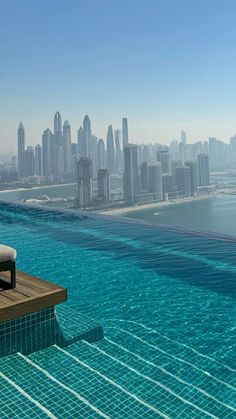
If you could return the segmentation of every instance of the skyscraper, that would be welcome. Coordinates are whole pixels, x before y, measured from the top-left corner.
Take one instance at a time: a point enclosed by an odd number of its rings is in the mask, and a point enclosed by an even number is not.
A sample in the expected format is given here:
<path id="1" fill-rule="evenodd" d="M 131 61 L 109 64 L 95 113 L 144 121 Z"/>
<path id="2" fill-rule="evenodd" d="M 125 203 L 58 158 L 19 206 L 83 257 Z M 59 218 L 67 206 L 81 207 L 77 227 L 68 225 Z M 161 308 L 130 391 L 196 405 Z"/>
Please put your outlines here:
<path id="1" fill-rule="evenodd" d="M 24 161 L 25 143 L 25 131 L 22 122 L 20 122 L 18 129 L 17 136 L 18 134 L 18 169 L 19 175 L 20 177 L 24 175 Z"/>
<path id="2" fill-rule="evenodd" d="M 122 168 L 122 159 L 121 142 L 121 131 L 118 129 L 117 128 L 114 132 L 115 138 L 115 143 L 116 153 L 115 151 L 116 161 L 115 165 L 116 167 L 116 172 L 120 172 Z"/>
<path id="3" fill-rule="evenodd" d="M 67 174 L 72 174 L 72 159 L 71 140 L 71 130 L 70 125 L 68 121 L 65 121 L 63 127 L 63 142 L 64 162 L 64 173 Z"/>
<path id="4" fill-rule="evenodd" d="M 215 138 L 210 137 L 209 140 L 209 160 L 210 168 L 216 170 L 221 170 L 223 164 L 223 166 L 228 162 L 227 149 L 230 146 L 226 145 L 223 141 L 218 140 Z"/>
<path id="5" fill-rule="evenodd" d="M 161 163 L 159 162 L 150 162 L 147 167 L 148 173 L 147 185 L 148 187 L 148 192 L 154 194 L 156 200 L 162 201 L 163 200 L 163 196 L 162 175 L 162 170 Z"/>
<path id="6" fill-rule="evenodd" d="M 178 193 L 184 196 L 189 196 L 191 193 L 190 174 L 190 168 L 185 166 L 181 166 L 183 167 L 177 167 L 176 170 L 176 175 L 177 187 Z"/>
<path id="7" fill-rule="evenodd" d="M 148 163 L 149 162 L 145 161 L 140 165 L 140 187 L 142 191 L 146 191 L 147 193 L 148 185 Z"/>
<path id="8" fill-rule="evenodd" d="M 103 139 L 100 138 L 98 142 L 98 169 L 105 169 L 106 167 L 106 158 L 105 145 Z"/>
<path id="9" fill-rule="evenodd" d="M 77 182 L 78 188 L 79 206 L 83 208 L 89 207 L 92 203 L 92 188 L 93 184 L 92 175 L 92 161 L 90 158 L 86 157 L 80 157 L 79 161 L 77 163 Z"/>
<path id="10" fill-rule="evenodd" d="M 80 157 L 86 157 L 86 150 L 84 146 L 84 138 L 83 129 L 81 126 L 77 132 L 77 137 L 78 149 L 78 153 Z"/>
<path id="11" fill-rule="evenodd" d="M 139 174 L 138 148 L 138 146 L 134 144 L 128 144 L 124 149 L 124 195 L 125 201 L 129 204 L 133 204 L 135 201 L 135 197 L 140 193 Z"/>
<path id="12" fill-rule="evenodd" d="M 183 164 L 182 160 L 172 160 L 171 163 L 171 171 L 174 178 L 175 180 L 176 178 L 176 168 L 179 167 L 183 166 Z"/>
<path id="13" fill-rule="evenodd" d="M 124 148 L 124 147 L 128 145 L 129 142 L 128 137 L 128 122 L 127 118 L 122 118 L 122 134 L 123 150 Z"/>
<path id="14" fill-rule="evenodd" d="M 34 150 L 32 146 L 28 146 L 24 154 L 24 176 L 27 177 L 33 176 L 34 174 L 35 161 L 34 156 Z"/>
<path id="15" fill-rule="evenodd" d="M 204 154 L 202 153 L 198 155 L 197 160 L 198 178 L 198 185 L 201 186 L 208 186 L 210 183 L 209 163 L 209 158 L 207 154 Z"/>
<path id="16" fill-rule="evenodd" d="M 91 159 L 92 153 L 92 139 L 91 122 L 87 114 L 84 118 L 83 123 L 83 141 L 82 152 L 81 156 L 90 157 Z"/>
<path id="17" fill-rule="evenodd" d="M 181 142 L 186 146 L 187 142 L 187 138 L 186 133 L 183 129 L 181 132 L 180 141 Z"/>
<path id="18" fill-rule="evenodd" d="M 58 145 L 62 145 L 62 119 L 60 114 L 58 111 L 55 113 L 54 120 L 54 134 L 56 138 Z"/>
<path id="19" fill-rule="evenodd" d="M 64 165 L 62 165 L 63 155 L 63 147 L 62 126 L 62 121 L 60 113 L 58 111 L 55 113 L 54 120 L 54 126 L 53 147 L 52 159 L 53 165 L 53 173 L 56 178 L 61 176 L 61 175 L 64 171 Z"/>
<path id="20" fill-rule="evenodd" d="M 51 180 L 53 179 L 49 179 L 53 174 L 53 153 L 54 149 L 53 140 L 53 135 L 50 129 L 45 129 L 42 135 L 42 162 L 43 176 L 45 176 L 47 180 Z"/>
<path id="21" fill-rule="evenodd" d="M 99 169 L 98 172 L 98 194 L 99 196 L 105 204 L 110 202 L 110 179 L 109 174 L 107 169 Z"/>
<path id="22" fill-rule="evenodd" d="M 157 162 L 158 160 L 161 164 L 162 168 L 162 173 L 165 174 L 171 174 L 171 167 L 170 154 L 168 149 L 162 149 L 157 151 Z"/>
<path id="23" fill-rule="evenodd" d="M 192 161 L 186 161 L 185 164 L 185 166 L 189 167 L 190 173 L 190 183 L 191 195 L 196 195 L 197 193 L 197 167 L 196 162 Z"/>
<path id="24" fill-rule="evenodd" d="M 42 176 L 42 149 L 40 145 L 36 145 L 35 150 L 35 175 L 40 176 Z"/>
<path id="25" fill-rule="evenodd" d="M 107 133 L 107 167 L 110 173 L 114 172 L 115 170 L 115 152 L 114 141 L 112 125 L 109 125 Z"/>
<path id="26" fill-rule="evenodd" d="M 92 165 L 94 177 L 96 176 L 98 167 L 98 144 L 97 137 L 94 135 L 92 135 L 91 151 Z"/>
<path id="27" fill-rule="evenodd" d="M 142 161 L 145 162 L 149 161 L 150 160 L 150 156 L 149 149 L 148 145 L 143 145 L 142 150 Z"/>
<path id="28" fill-rule="evenodd" d="M 162 176 L 163 194 L 163 195 L 168 194 L 167 196 L 171 195 L 174 191 L 174 176 L 172 175 L 167 174 L 163 174 Z"/>
<path id="29" fill-rule="evenodd" d="M 73 179 L 76 179 L 77 167 L 77 162 L 79 159 L 78 147 L 78 143 L 73 143 L 72 141 L 71 146 L 72 162 L 72 175 Z"/>
<path id="30" fill-rule="evenodd" d="M 179 151 L 179 144 L 177 140 L 172 140 L 169 147 L 170 152 L 171 160 L 178 160 L 180 158 Z"/>

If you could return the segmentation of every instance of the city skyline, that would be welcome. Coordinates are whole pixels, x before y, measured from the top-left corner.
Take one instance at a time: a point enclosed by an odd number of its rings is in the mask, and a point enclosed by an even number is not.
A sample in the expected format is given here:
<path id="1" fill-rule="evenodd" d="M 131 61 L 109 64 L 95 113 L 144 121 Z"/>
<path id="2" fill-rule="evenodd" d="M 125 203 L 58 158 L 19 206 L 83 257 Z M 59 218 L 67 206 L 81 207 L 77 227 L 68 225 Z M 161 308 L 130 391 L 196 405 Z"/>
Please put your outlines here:
<path id="1" fill-rule="evenodd" d="M 0 148 L 3 153 L 14 149 L 16 129 L 21 119 L 27 128 L 27 142 L 34 145 L 39 142 L 42 126 L 51 128 L 50 119 L 56 108 L 69 120 L 72 128 L 72 138 L 76 139 L 76 132 L 83 114 L 88 113 L 94 122 L 94 130 L 99 137 L 105 139 L 107 125 L 112 124 L 114 128 L 122 128 L 118 124 L 124 114 L 128 116 L 130 124 L 130 141 L 137 143 L 157 142 L 165 144 L 174 139 L 179 139 L 179 133 L 183 128 L 187 133 L 189 143 L 214 137 L 227 142 L 236 131 L 236 106 L 235 102 L 236 86 L 233 78 L 236 71 L 234 18 L 236 10 L 236 4 L 231 0 L 222 1 L 218 0 L 199 1 L 194 3 L 183 0 L 172 1 L 148 0 L 147 4 L 135 0 L 115 2 L 101 0 L 99 4 L 92 1 L 86 4 L 80 0 L 65 2 L 61 0 L 34 2 L 27 0 L 1 0 L 1 12 L 4 17 L 0 30 L 1 41 L 0 52 L 3 58 L 0 73 Z"/>
<path id="2" fill-rule="evenodd" d="M 188 131 L 187 133 L 183 126 L 176 135 L 164 142 L 157 139 L 152 141 L 151 139 L 146 141 L 138 141 L 132 140 L 132 126 L 129 122 L 128 128 L 129 132 L 129 142 L 139 145 L 152 144 L 159 144 L 164 146 L 168 146 L 174 141 L 181 142 L 183 141 L 182 137 L 183 133 L 188 144 L 194 144 L 194 143 L 207 141 L 212 138 L 225 143 L 226 144 L 230 144 L 231 138 L 235 137 L 236 127 L 234 132 L 232 132 L 229 137 L 225 140 L 216 136 L 210 135 L 206 137 L 202 138 L 193 139 L 189 138 Z M 19 120 L 14 133 L 14 139 L 12 148 L 9 148 L 9 143 L 5 144 L 6 150 L 2 145 L 0 140 L 0 155 L 6 155 L 10 153 L 17 154 L 17 146 L 15 140 L 16 134 L 19 128 L 19 126 L 23 124 L 25 132 L 24 131 L 25 144 L 36 147 L 42 140 L 42 135 L 46 130 L 53 131 L 54 129 L 53 119 L 55 116 L 55 112 L 54 112 L 47 127 L 41 128 L 40 134 L 37 141 L 30 140 L 30 137 L 28 129 L 23 119 Z M 96 121 L 92 121 L 93 127 L 92 134 L 95 134 L 98 139 L 102 139 L 106 144 L 107 140 L 107 129 L 111 126 L 114 132 L 118 131 L 122 134 L 122 126 L 123 120 L 128 120 L 128 117 L 121 117 L 121 118 L 116 125 L 112 123 L 106 125 L 103 130 L 103 136 L 97 135 L 96 126 Z M 58 112 L 62 119 L 61 124 L 69 124 L 70 128 L 71 142 L 76 144 L 78 141 L 78 133 L 83 123 L 84 116 L 81 116 L 81 120 L 78 122 L 77 127 L 72 127 L 70 120 L 65 118 L 61 117 L 61 112 L 56 111 L 56 115 Z M 89 117 L 86 113 L 85 117 Z"/>

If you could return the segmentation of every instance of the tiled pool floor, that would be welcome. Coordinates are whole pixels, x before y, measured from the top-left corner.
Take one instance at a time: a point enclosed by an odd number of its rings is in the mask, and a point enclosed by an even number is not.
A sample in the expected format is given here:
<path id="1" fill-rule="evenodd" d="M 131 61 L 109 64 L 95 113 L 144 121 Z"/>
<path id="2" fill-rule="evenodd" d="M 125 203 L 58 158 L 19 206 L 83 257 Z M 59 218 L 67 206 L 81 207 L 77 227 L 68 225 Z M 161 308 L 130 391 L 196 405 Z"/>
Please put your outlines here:
<path id="1" fill-rule="evenodd" d="M 236 239 L 228 237 L 217 237 L 203 233 L 197 233 L 100 217 L 94 218 L 20 207 L 4 204 L 0 206 L 1 241 L 15 247 L 18 252 L 17 264 L 19 269 L 68 288 L 68 306 L 74 305 L 82 315 L 86 315 L 103 325 L 105 338 L 96 343 L 83 341 L 75 342 L 70 316 L 62 316 L 62 321 L 69 332 L 69 346 L 60 349 L 54 346 L 46 350 L 28 355 L 15 355 L 0 360 L 1 381 L 4 387 L 10 388 L 0 400 L 0 407 L 6 418 L 36 418 L 40 417 L 77 418 L 106 417 L 128 419 L 160 417 L 183 418 L 203 418 L 207 417 L 236 418 L 236 342 L 235 337 L 236 299 Z M 82 337 L 87 340 L 89 330 Z"/>
<path id="2" fill-rule="evenodd" d="M 156 418 L 160 417 L 181 418 L 236 418 L 236 390 L 235 371 L 227 365 L 186 346 L 160 335 L 154 330 L 148 330 L 148 338 L 145 325 L 132 322 L 115 322 L 111 320 L 105 326 L 105 338 L 96 343 L 80 341 L 63 348 L 55 345 L 45 350 L 26 356 L 19 353 L 0 359 L 0 384 L 4 397 L 0 399 L 1 418 L 42 418 L 46 417 L 57 418 L 95 418 L 100 417 L 109 418 Z"/>

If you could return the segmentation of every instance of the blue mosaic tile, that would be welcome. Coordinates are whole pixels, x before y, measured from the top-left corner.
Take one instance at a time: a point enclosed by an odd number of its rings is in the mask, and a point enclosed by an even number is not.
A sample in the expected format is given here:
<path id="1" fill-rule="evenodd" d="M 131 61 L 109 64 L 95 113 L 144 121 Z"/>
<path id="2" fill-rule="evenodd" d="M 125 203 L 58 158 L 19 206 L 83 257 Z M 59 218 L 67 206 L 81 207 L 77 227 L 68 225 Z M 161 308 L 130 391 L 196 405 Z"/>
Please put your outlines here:
<path id="1" fill-rule="evenodd" d="M 80 340 L 85 340 L 89 342 L 96 342 L 102 339 L 104 335 L 103 333 L 103 329 L 100 323 L 79 312 L 78 309 L 71 305 L 66 304 L 62 304 L 56 308 L 56 317 L 58 322 L 59 328 L 57 329 L 59 333 L 57 340 L 57 344 L 60 346 L 67 346 Z"/>
<path id="2" fill-rule="evenodd" d="M 89 342 L 95 342 L 103 338 L 103 330 L 101 325 L 97 322 L 82 314 L 76 309 L 65 304 L 56 308 L 52 307 L 35 312 L 10 321 L 0 323 L 0 357 L 19 352 L 27 354 L 44 349 L 54 344 L 56 344 L 63 347 L 83 339 Z"/>
<path id="3" fill-rule="evenodd" d="M 0 357 L 19 352 L 24 354 L 28 354 L 48 347 L 56 342 L 57 330 L 58 326 L 55 318 L 54 307 L 46 308 L 34 313 L 29 314 L 16 319 L 0 323 Z"/>

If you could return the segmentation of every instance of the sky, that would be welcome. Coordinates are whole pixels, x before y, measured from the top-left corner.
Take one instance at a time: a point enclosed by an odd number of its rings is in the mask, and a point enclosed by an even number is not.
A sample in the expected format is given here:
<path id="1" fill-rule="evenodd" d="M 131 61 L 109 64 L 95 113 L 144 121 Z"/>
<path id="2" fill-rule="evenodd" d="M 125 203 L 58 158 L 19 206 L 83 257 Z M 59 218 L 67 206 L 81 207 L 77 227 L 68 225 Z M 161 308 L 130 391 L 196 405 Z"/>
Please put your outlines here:
<path id="1" fill-rule="evenodd" d="M 180 130 L 186 130 L 188 142 L 204 140 L 212 136 L 227 142 L 236 131 L 236 0 L 61 0 L 0 0 L 0 153 L 16 149 L 16 132 L 21 119 L 25 127 L 27 145 L 41 144 L 41 134 L 44 129 L 53 127 L 53 116 L 57 110 L 61 113 L 63 120 L 68 119 L 72 127 L 73 141 L 76 141 L 76 133 L 86 113 L 91 117 L 93 134 L 106 139 L 107 126 L 112 123 L 113 128 L 120 128 L 122 116 L 128 117 L 130 141 L 137 143 L 158 142 L 164 144 L 180 137 Z"/>

